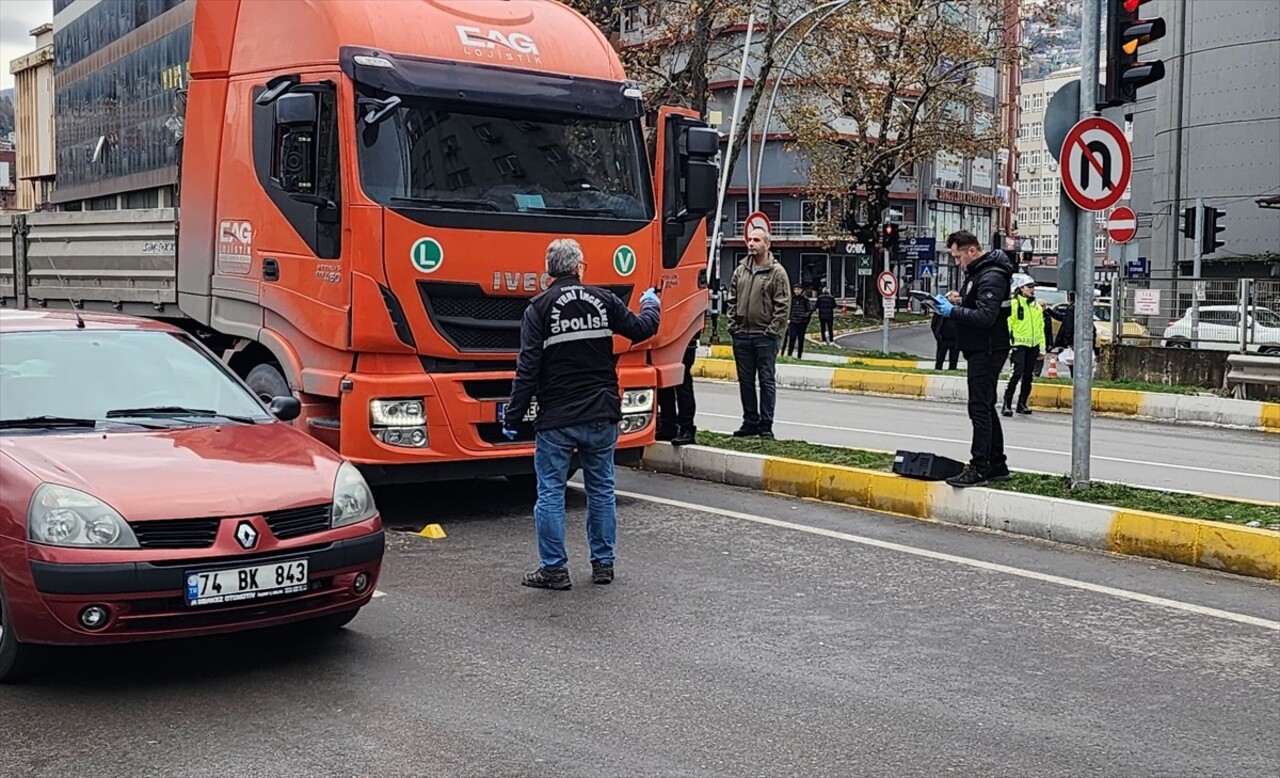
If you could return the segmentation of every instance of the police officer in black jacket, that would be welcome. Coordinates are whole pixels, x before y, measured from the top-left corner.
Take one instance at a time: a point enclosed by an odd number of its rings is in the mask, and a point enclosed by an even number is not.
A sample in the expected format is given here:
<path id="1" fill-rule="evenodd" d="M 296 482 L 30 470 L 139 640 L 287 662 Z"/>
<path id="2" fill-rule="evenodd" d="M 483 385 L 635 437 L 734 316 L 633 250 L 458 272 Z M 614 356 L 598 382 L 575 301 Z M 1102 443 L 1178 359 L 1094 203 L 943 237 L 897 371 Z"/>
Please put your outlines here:
<path id="1" fill-rule="evenodd" d="M 519 433 L 516 428 L 537 397 L 535 459 L 538 493 L 534 511 L 541 565 L 522 579 L 525 586 L 562 590 L 571 588 L 565 544 L 565 489 L 572 456 L 578 453 L 588 504 L 587 528 L 594 583 L 607 584 L 613 580 L 616 536 L 616 507 L 614 457 L 622 416 L 613 340 L 615 333 L 639 343 L 658 332 L 661 305 L 653 288 L 641 295 L 641 313 L 636 315 L 611 291 L 583 284 L 580 279 L 585 265 L 580 245 L 572 239 L 558 239 L 548 246 L 545 272 L 555 280 L 547 290 L 533 299 L 524 314 L 521 326 L 521 345 L 511 397 L 504 416 L 504 434 L 513 441 Z"/>
<path id="2" fill-rule="evenodd" d="M 968 231 L 958 231 L 948 236 L 947 245 L 954 260 L 966 270 L 961 292 L 933 298 L 938 314 L 955 322 L 957 343 L 967 362 L 968 410 L 973 429 L 970 463 L 962 473 L 947 481 L 957 487 L 982 486 L 993 480 L 1008 480 L 1010 475 L 1004 450 L 1003 433 L 996 407 L 998 377 L 1010 351 L 1008 322 L 1013 264 L 1002 250 L 984 252 L 977 237 Z"/>

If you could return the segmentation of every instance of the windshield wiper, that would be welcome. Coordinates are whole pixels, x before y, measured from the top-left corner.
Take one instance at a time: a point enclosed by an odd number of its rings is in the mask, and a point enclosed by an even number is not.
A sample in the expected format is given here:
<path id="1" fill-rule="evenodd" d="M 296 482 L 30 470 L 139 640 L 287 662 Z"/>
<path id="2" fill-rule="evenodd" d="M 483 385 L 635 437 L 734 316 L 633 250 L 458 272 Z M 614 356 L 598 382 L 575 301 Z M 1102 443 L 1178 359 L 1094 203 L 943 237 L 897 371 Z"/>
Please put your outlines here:
<path id="1" fill-rule="evenodd" d="M 248 417 L 223 413 L 207 409 L 197 409 L 178 406 L 155 406 L 153 407 L 114 409 L 106 412 L 106 418 L 140 417 L 179 417 L 184 416 L 206 418 L 221 418 L 241 423 L 254 424 L 258 420 Z"/>
<path id="2" fill-rule="evenodd" d="M 29 428 L 54 428 L 59 427 L 82 428 L 93 428 L 97 426 L 97 421 L 93 419 L 66 417 L 46 415 L 21 418 L 0 420 L 0 429 Z"/>
<path id="3" fill-rule="evenodd" d="M 500 207 L 491 201 L 482 199 L 423 198 L 394 196 L 389 199 L 392 203 L 416 206 L 439 207 L 445 207 L 469 210 L 477 210 L 500 211 Z"/>
<path id="4" fill-rule="evenodd" d="M 584 208 L 562 207 L 553 207 L 540 206 L 529 208 L 540 212 L 554 214 L 588 216 L 606 216 L 617 217 L 621 215 L 612 209 L 604 208 Z"/>

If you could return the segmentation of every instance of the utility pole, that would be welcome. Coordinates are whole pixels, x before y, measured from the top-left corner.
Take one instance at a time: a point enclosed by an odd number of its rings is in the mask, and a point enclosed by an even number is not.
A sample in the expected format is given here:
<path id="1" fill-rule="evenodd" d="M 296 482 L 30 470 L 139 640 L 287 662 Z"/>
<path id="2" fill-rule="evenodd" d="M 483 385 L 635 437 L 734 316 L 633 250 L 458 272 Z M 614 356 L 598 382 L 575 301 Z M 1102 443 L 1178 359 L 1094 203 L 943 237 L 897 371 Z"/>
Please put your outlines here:
<path id="1" fill-rule="evenodd" d="M 1192 315 L 1192 347 L 1199 346 L 1200 302 L 1200 291 L 1202 287 L 1202 262 L 1205 230 L 1209 228 L 1205 218 L 1206 214 L 1203 199 L 1197 198 L 1195 208 L 1195 233 L 1193 262 Z"/>
<path id="2" fill-rule="evenodd" d="M 1072 436 L 1072 463 L 1071 480 L 1072 488 L 1088 487 L 1090 479 L 1092 392 L 1094 357 L 1092 348 L 1095 260 L 1094 241 L 1095 213 L 1082 208 L 1077 214 L 1076 248 L 1075 333 L 1076 356 L 1073 369 Z M 1101 13 L 1101 0 L 1084 0 L 1082 22 L 1081 83 L 1079 103 L 1080 119 L 1095 116 L 1099 97 L 1099 72 Z"/>

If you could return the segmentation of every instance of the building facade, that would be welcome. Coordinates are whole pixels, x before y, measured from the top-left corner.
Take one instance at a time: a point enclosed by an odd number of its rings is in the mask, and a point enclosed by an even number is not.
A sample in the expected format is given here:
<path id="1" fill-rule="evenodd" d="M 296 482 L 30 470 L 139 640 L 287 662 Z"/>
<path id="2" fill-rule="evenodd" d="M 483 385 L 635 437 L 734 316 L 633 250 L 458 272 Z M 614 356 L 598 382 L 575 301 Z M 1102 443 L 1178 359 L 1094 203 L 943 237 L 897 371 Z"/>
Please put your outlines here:
<path id="1" fill-rule="evenodd" d="M 1204 259 L 1204 277 L 1280 276 L 1280 210 L 1261 207 L 1257 201 L 1280 194 L 1280 16 L 1280 4 L 1241 0 L 1159 0 L 1144 7 L 1144 15 L 1166 20 L 1167 36 L 1143 51 L 1164 62 L 1166 73 L 1162 80 L 1139 91 L 1139 102 L 1126 107 L 1132 112 L 1135 162 L 1133 201 L 1140 220 L 1136 251 L 1153 274 L 1190 273 L 1196 243 L 1183 237 L 1179 229 L 1181 211 L 1202 199 L 1204 204 L 1225 210 L 1223 247 Z"/>
<path id="2" fill-rule="evenodd" d="M 24 212 L 43 208 L 52 201 L 56 173 L 54 119 L 53 25 L 45 24 L 29 32 L 35 39 L 35 50 L 12 61 L 9 71 L 14 75 L 15 137 L 16 157 L 14 174 L 16 189 L 15 209 Z"/>
<path id="3" fill-rule="evenodd" d="M 80 210 L 174 206 L 180 147 L 175 127 L 180 127 L 182 116 L 177 94 L 187 83 L 195 0 L 131 0 L 127 2 L 87 0 L 54 0 L 53 34 L 57 184 L 53 198 L 63 209 Z"/>

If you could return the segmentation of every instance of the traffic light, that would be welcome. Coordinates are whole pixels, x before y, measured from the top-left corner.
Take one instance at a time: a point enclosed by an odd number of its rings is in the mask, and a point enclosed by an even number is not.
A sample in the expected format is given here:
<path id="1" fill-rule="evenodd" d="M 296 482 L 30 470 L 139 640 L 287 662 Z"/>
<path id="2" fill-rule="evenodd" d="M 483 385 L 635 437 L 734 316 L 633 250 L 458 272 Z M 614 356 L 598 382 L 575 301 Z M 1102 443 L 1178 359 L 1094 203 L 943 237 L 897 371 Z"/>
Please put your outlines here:
<path id="1" fill-rule="evenodd" d="M 1185 238 L 1192 239 L 1196 238 L 1196 209 L 1193 205 L 1182 209 L 1180 230 Z"/>
<path id="2" fill-rule="evenodd" d="M 883 223 L 881 244 L 886 249 L 893 250 L 897 248 L 899 240 L 899 226 L 892 222 Z"/>
<path id="3" fill-rule="evenodd" d="M 1204 206 L 1204 231 L 1200 238 L 1201 255 L 1213 255 L 1219 247 L 1225 245 L 1224 241 L 1218 239 L 1217 235 L 1227 228 L 1219 222 L 1225 218 L 1225 212 L 1214 207 Z"/>
<path id="4" fill-rule="evenodd" d="M 1161 60 L 1139 61 L 1139 48 L 1164 37 L 1167 26 L 1162 18 L 1142 19 L 1138 16 L 1139 8 L 1151 0 L 1107 0 L 1106 77 L 1103 106 L 1117 106 L 1136 101 L 1138 88 L 1160 81 L 1166 73 Z"/>

